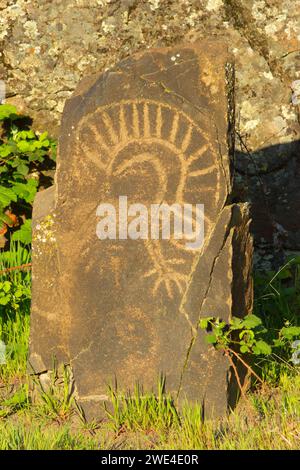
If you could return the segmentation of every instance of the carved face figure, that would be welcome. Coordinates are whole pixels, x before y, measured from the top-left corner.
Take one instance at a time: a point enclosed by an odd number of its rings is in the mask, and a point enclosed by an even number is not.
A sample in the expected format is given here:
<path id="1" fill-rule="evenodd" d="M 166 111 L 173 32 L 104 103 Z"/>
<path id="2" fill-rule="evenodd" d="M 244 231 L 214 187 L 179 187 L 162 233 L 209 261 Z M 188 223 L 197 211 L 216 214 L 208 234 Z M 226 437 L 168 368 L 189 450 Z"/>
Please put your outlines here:
<path id="1" fill-rule="evenodd" d="M 126 195 L 129 203 L 141 203 L 148 206 L 155 203 L 180 204 L 204 204 L 205 226 L 205 235 L 210 232 L 214 220 L 220 208 L 220 166 L 211 144 L 206 137 L 205 127 L 207 123 L 204 118 L 203 129 L 199 128 L 188 115 L 170 105 L 150 100 L 123 101 L 99 108 L 95 113 L 85 116 L 80 122 L 77 133 L 79 144 L 78 158 L 87 159 L 103 174 L 102 190 L 105 201 L 116 205 L 119 196 Z M 168 241 L 162 240 L 145 242 L 151 263 L 150 269 L 143 275 L 154 276 L 153 293 L 164 287 L 170 299 L 176 289 L 183 293 L 191 266 L 196 253 L 182 254 L 186 249 L 186 240 L 176 240 L 172 238 Z M 175 267 L 184 263 L 185 267 L 179 271 Z"/>

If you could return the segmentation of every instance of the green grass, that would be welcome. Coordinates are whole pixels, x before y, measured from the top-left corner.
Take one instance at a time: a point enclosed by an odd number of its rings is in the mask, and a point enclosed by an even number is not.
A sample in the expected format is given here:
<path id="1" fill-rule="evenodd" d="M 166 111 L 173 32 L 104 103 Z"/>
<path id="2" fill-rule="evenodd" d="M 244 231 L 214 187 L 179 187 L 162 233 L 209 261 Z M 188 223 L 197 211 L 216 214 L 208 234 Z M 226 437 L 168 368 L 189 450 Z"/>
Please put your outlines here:
<path id="1" fill-rule="evenodd" d="M 300 377 L 298 373 L 295 377 L 282 376 L 278 387 L 261 389 L 251 393 L 246 398 L 241 400 L 236 410 L 227 417 L 218 421 L 203 421 L 199 407 L 184 406 L 180 414 L 166 406 L 166 398 L 153 406 L 154 396 L 140 397 L 134 396 L 127 410 L 122 415 L 118 407 L 103 423 L 83 423 L 75 407 L 64 421 L 58 416 L 46 414 L 42 404 L 32 404 L 25 390 L 15 393 L 6 403 L 6 408 L 12 410 L 0 419 L 0 449 L 149 449 L 291 449 L 300 449 Z M 152 407 L 152 412 L 146 417 L 148 409 Z"/>
<path id="2" fill-rule="evenodd" d="M 14 380 L 23 380 L 26 369 L 26 365 L 29 334 L 29 309 L 25 312 L 17 312 L 12 319 L 9 315 L 6 321 L 0 320 L 0 338 L 6 345 L 6 364 L 0 365 L 0 382 L 8 383 Z"/>
<path id="3" fill-rule="evenodd" d="M 37 379 L 34 395 L 26 370 L 29 327 L 30 291 L 30 271 L 6 271 L 0 278 L 0 282 L 8 281 L 12 284 L 8 295 L 0 306 L 0 339 L 7 344 L 6 364 L 0 365 L 0 449 L 201 449 L 300 449 L 300 369 L 290 362 L 290 347 L 283 348 L 276 356 L 258 358 L 254 366 L 264 381 L 264 385 L 258 384 L 242 398 L 234 412 L 220 420 L 203 420 L 201 407 L 186 404 L 178 411 L 171 397 L 165 391 L 163 380 L 158 381 L 157 393 L 146 394 L 138 385 L 132 395 L 109 389 L 113 409 L 106 410 L 106 419 L 99 422 L 86 423 L 71 393 L 72 376 L 68 367 L 58 368 L 54 367 L 47 390 Z M 269 273 L 256 279 L 255 314 L 262 318 L 271 340 L 284 324 L 299 325 L 300 294 L 299 289 L 299 262 L 293 261 L 278 273 Z M 30 262 L 30 252 L 15 245 L 9 254 L 0 253 L 0 270 Z"/>
<path id="4" fill-rule="evenodd" d="M 14 241 L 10 246 L 10 251 L 1 251 L 0 256 L 0 283 L 5 283 L 11 286 L 10 290 L 6 293 L 0 291 L 0 338 L 6 345 L 6 365 L 0 365 L 0 382 L 6 383 L 13 380 L 23 380 L 26 369 L 27 352 L 29 333 L 30 306 L 31 290 L 31 274 L 29 270 L 9 269 L 30 263 L 31 257 L 29 249 L 22 246 Z"/>
<path id="5" fill-rule="evenodd" d="M 278 272 L 272 272 L 256 275 L 255 280 L 254 313 L 262 319 L 264 325 L 268 332 L 266 338 L 269 343 L 278 335 L 278 331 L 285 326 L 300 326 L 300 257 L 293 257 L 288 260 Z M 281 373 L 293 373 L 293 368 L 290 362 L 291 354 L 290 343 L 277 351 L 277 353 L 257 361 L 256 362 L 256 367 L 261 376 L 270 383 L 277 384 Z"/>

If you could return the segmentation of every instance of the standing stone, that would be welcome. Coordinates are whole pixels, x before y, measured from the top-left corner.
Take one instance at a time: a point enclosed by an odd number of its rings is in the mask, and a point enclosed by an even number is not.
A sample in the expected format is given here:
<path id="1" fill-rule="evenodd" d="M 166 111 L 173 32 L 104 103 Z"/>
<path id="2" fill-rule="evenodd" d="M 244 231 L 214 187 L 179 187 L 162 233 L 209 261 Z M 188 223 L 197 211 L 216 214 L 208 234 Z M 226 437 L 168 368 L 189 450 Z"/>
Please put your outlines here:
<path id="1" fill-rule="evenodd" d="M 250 277 L 252 246 L 248 230 L 248 212 L 246 204 L 230 204 L 231 188 L 230 164 L 234 139 L 233 68 L 226 47 L 217 41 L 205 41 L 198 44 L 162 49 L 149 50 L 122 62 L 110 71 L 84 80 L 65 107 L 62 123 L 54 202 L 51 248 L 46 242 L 38 251 L 37 231 L 35 227 L 34 236 L 32 330 L 30 348 L 30 362 L 37 373 L 51 368 L 52 355 L 56 352 L 59 360 L 70 363 L 73 370 L 78 399 L 89 416 L 100 414 L 100 404 L 108 400 L 108 386 L 117 382 L 119 390 L 132 390 L 137 382 L 146 390 L 155 390 L 160 375 L 165 375 L 167 390 L 175 397 L 201 402 L 208 413 L 221 414 L 234 399 L 236 388 L 228 359 L 204 342 L 204 333 L 198 331 L 198 320 L 204 316 L 218 316 L 227 320 L 233 315 L 243 316 L 251 309 L 252 287 Z M 108 203 L 118 208 L 120 196 L 127 196 L 127 204 L 142 203 L 150 210 L 150 204 L 204 204 L 205 236 L 203 248 L 196 250 L 187 249 L 185 240 L 99 239 L 95 231 L 99 218 L 95 214 L 100 203 Z M 48 259 L 52 260 L 52 268 L 41 268 Z M 39 293 L 40 285 L 49 287 Z M 35 219 L 34 225 L 40 227 L 41 223 Z"/>

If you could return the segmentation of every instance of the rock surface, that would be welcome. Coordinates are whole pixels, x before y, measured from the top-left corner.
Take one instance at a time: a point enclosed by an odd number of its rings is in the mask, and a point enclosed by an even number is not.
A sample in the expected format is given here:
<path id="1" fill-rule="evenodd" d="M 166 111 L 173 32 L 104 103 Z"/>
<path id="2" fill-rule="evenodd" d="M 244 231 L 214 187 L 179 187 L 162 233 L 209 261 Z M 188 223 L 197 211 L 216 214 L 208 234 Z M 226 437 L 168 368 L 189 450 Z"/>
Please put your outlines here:
<path id="1" fill-rule="evenodd" d="M 155 46 L 168 46 L 205 37 L 222 37 L 228 40 L 236 62 L 237 148 L 241 152 L 237 155 L 236 168 L 237 191 L 245 200 L 253 202 L 253 213 L 255 240 L 261 249 L 260 254 L 276 251 L 279 263 L 283 249 L 300 250 L 300 221 L 299 106 L 291 103 L 291 83 L 300 78 L 300 0 L 82 0 L 27 0 L 0 0 L 0 77 L 7 81 L 9 99 L 17 103 L 35 117 L 37 126 L 57 133 L 65 101 L 72 93 L 81 77 L 108 69 L 120 60 L 138 51 Z M 271 263 L 264 263 L 267 269 Z"/>
<path id="2" fill-rule="evenodd" d="M 200 317 L 213 315 L 228 320 L 233 314 L 242 316 L 250 311 L 252 303 L 251 263 L 252 251 L 247 204 L 231 204 L 232 189 L 231 164 L 234 137 L 233 68 L 224 42 L 204 41 L 198 44 L 149 50 L 123 61 L 108 72 L 83 81 L 65 107 L 60 138 L 53 220 L 53 244 L 46 243 L 38 253 L 37 228 L 42 223 L 35 220 L 34 249 L 33 331 L 31 336 L 30 359 L 37 373 L 51 368 L 51 356 L 56 347 L 62 361 L 65 348 L 74 375 L 78 399 L 89 417 L 100 409 L 99 404 L 108 400 L 107 387 L 117 381 L 120 390 L 133 390 L 137 382 L 147 390 L 155 389 L 160 374 L 166 377 L 167 390 L 175 397 L 197 401 L 204 404 L 207 413 L 222 414 L 235 399 L 236 385 L 228 359 L 204 343 L 204 335 L 197 330 Z M 204 245 L 193 249 L 186 248 L 187 239 L 131 239 L 119 233 L 121 222 L 117 224 L 117 239 L 99 240 L 96 233 L 98 205 L 107 202 L 117 209 L 120 196 L 127 196 L 129 204 L 143 204 L 150 212 L 151 204 L 204 204 Z M 40 282 L 52 283 L 55 276 L 55 286 L 40 294 Z M 124 214 L 117 210 L 117 222 Z M 58 328 L 53 325 L 59 314 Z M 39 337 L 39 329 L 47 333 Z M 38 207 L 44 200 L 37 200 Z M 35 219 L 39 212 L 35 207 Z"/>
<path id="3" fill-rule="evenodd" d="M 55 202 L 54 185 L 52 187 L 38 193 L 35 199 L 33 214 L 33 239 L 32 258 L 33 262 L 32 277 L 32 296 L 30 332 L 34 348 L 31 353 L 28 365 L 28 370 L 42 372 L 53 368 L 55 358 L 60 362 L 68 363 L 69 360 L 67 335 L 63 334 L 66 330 L 66 319 L 61 313 L 60 307 L 61 303 L 60 290 L 57 285 L 59 270 L 55 222 Z"/>

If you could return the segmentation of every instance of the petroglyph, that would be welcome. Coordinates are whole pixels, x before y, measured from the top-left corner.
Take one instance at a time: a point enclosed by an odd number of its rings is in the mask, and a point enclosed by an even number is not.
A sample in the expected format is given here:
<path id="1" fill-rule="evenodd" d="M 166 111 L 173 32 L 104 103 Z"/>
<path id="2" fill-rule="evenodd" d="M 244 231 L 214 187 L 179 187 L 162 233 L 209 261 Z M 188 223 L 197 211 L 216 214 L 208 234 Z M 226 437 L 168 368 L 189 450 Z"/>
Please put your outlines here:
<path id="1" fill-rule="evenodd" d="M 200 188 L 202 193 L 211 193 L 205 212 L 205 233 L 210 233 L 212 225 L 211 217 L 214 215 L 219 202 L 220 171 L 215 150 L 209 139 L 209 135 L 185 113 L 173 106 L 152 100 L 124 100 L 98 109 L 95 113 L 85 116 L 78 125 L 77 136 L 80 143 L 78 147 L 78 157 L 84 165 L 84 159 L 88 158 L 99 170 L 104 172 L 107 180 L 131 176 L 157 178 L 158 184 L 148 201 L 155 203 L 169 203 L 182 205 L 187 202 L 196 203 L 195 197 L 191 195 L 193 186 Z M 167 258 L 157 243 L 150 240 L 144 243 L 153 266 L 145 273 L 145 277 L 154 276 L 155 281 L 152 289 L 153 295 L 164 286 L 169 297 L 173 298 L 173 292 L 176 288 L 182 295 L 189 275 L 178 272 L 175 267 L 185 262 L 183 257 L 180 257 L 180 250 L 186 251 L 186 244 L 172 237 L 170 241 L 178 249 L 177 258 Z M 176 191 L 170 194 L 168 189 L 174 166 L 178 168 L 178 181 Z M 196 253 L 190 256 L 190 266 L 193 262 Z M 93 141 L 87 139 L 88 135 L 93 135 Z M 195 219 L 193 211 L 192 219 Z"/>
<path id="2" fill-rule="evenodd" d="M 95 405 L 95 397 L 107 397 L 108 386 L 117 383 L 120 390 L 133 390 L 137 382 L 147 391 L 156 389 L 158 377 L 162 375 L 166 378 L 167 391 L 181 400 L 188 399 L 205 405 L 205 413 L 224 414 L 236 388 L 227 358 L 207 345 L 197 328 L 200 316 L 219 316 L 225 320 L 234 315 L 244 315 L 251 307 L 251 241 L 248 231 L 248 213 L 245 205 L 229 204 L 231 196 L 230 162 L 231 148 L 229 144 L 234 138 L 233 105 L 233 82 L 229 86 L 226 68 L 231 61 L 225 45 L 215 41 L 147 51 L 123 61 L 113 69 L 84 82 L 67 103 L 64 111 L 59 147 L 55 200 L 41 212 L 36 205 L 34 225 L 38 223 L 38 214 L 55 209 L 55 253 L 43 253 L 33 260 L 33 299 L 32 303 L 30 359 L 37 372 L 52 368 L 52 354 L 57 351 L 60 360 L 72 365 L 78 398 L 88 418 L 102 413 Z M 186 244 L 191 241 L 188 231 L 166 233 L 164 238 L 164 216 L 175 222 L 179 217 L 180 208 L 189 208 L 186 223 L 195 226 L 200 205 L 204 204 L 204 245 L 191 251 Z M 140 219 L 151 214 L 151 237 L 129 237 L 136 206 L 146 208 Z M 100 204 L 115 208 L 112 212 L 118 237 L 97 236 L 97 231 L 106 216 L 98 209 Z M 127 200 L 129 208 L 125 218 L 118 202 Z M 161 208 L 170 207 L 170 213 L 162 215 Z M 156 220 L 153 230 L 152 217 Z"/>

